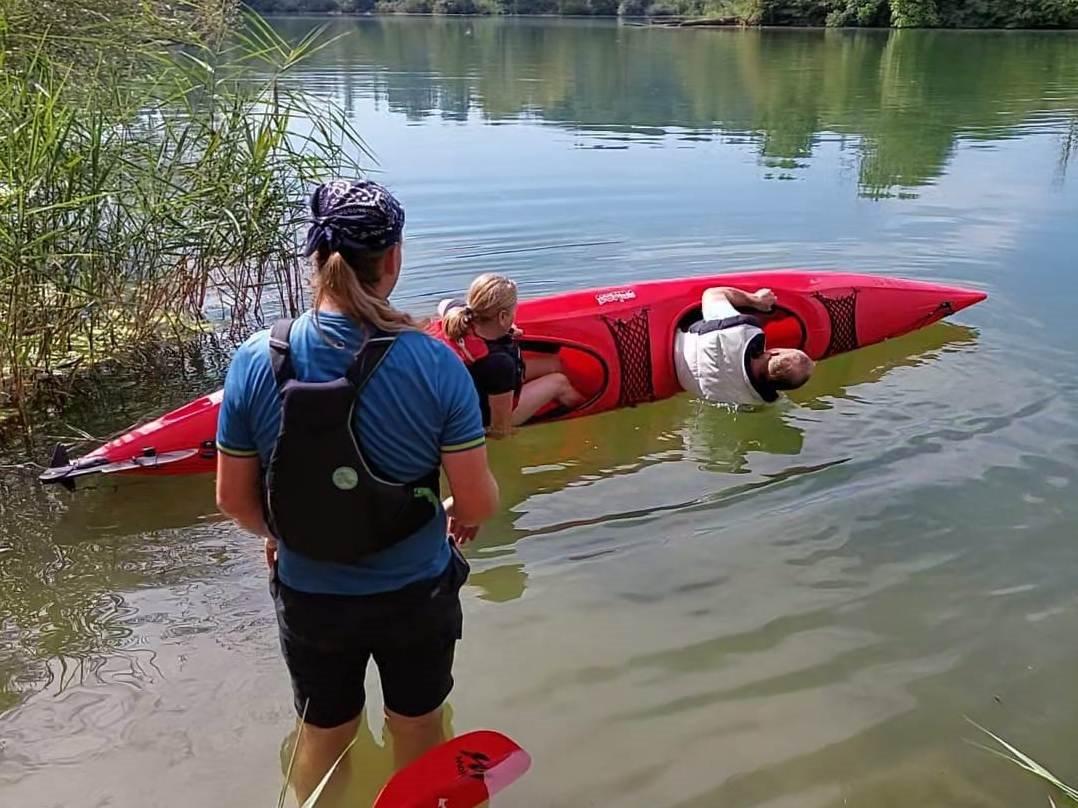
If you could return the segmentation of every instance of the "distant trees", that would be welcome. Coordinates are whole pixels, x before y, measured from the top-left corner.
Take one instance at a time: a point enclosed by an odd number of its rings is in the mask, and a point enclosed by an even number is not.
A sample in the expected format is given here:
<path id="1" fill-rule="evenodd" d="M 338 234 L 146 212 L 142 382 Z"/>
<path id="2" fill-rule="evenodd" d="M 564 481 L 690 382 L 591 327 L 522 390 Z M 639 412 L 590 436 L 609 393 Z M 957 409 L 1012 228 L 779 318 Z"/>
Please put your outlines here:
<path id="1" fill-rule="evenodd" d="M 1075 27 L 1078 23 L 1078 0 L 747 0 L 727 4 L 740 10 L 740 19 L 753 24 L 798 24 L 840 26 L 940 27 Z"/>
<path id="2" fill-rule="evenodd" d="M 247 0 L 254 9 L 268 13 L 369 13 L 498 14 L 523 15 L 531 14 L 645 17 L 679 16 L 686 17 L 706 17 L 752 25 L 781 25 L 911 27 L 1078 27 L 1078 0 Z"/>

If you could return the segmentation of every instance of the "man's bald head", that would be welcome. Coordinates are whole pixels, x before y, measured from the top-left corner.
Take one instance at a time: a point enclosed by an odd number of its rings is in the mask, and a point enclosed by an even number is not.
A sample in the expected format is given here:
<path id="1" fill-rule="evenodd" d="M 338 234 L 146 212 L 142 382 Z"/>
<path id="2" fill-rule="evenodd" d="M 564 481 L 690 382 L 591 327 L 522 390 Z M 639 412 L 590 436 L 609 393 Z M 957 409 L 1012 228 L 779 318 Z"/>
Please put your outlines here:
<path id="1" fill-rule="evenodd" d="M 794 349 L 774 349 L 768 352 L 767 371 L 767 379 L 771 386 L 778 390 L 791 390 L 799 388 L 805 384 L 812 375 L 815 365 L 812 359 L 802 351 Z"/>

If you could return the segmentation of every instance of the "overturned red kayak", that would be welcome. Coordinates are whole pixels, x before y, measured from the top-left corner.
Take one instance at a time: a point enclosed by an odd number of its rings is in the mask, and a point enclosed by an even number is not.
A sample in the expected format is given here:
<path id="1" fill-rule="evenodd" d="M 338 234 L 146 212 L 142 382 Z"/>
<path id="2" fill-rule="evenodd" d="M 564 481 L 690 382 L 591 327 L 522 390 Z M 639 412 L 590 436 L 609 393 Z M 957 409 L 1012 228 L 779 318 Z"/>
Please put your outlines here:
<path id="1" fill-rule="evenodd" d="M 984 292 L 930 283 L 881 276 L 822 271 L 768 270 L 743 273 L 654 281 L 565 293 L 520 302 L 516 321 L 523 331 L 522 346 L 527 354 L 557 355 L 575 387 L 587 396 L 583 404 L 570 412 L 542 411 L 532 422 L 583 416 L 669 397 L 680 392 L 673 361 L 675 331 L 700 318 L 701 294 L 711 286 L 729 286 L 751 291 L 767 286 L 775 292 L 778 302 L 773 312 L 761 316 L 769 347 L 800 348 L 818 360 L 917 330 L 987 298 Z M 101 472 L 187 474 L 211 471 L 215 465 L 215 432 L 222 391 L 216 391 L 128 432 L 80 458 L 69 460 L 63 447 L 56 447 L 50 468 L 39 477 L 42 481 L 70 484 L 79 476 Z"/>

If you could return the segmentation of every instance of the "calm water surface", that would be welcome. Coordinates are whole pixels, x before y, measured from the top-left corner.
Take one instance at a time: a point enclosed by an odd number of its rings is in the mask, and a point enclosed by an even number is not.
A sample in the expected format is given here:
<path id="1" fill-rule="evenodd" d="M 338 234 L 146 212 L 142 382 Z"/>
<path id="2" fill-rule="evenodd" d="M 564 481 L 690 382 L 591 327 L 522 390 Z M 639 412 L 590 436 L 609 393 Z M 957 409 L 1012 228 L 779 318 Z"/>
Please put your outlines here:
<path id="1" fill-rule="evenodd" d="M 534 428 L 492 449 L 505 507 L 470 553 L 474 568 L 452 709 L 454 730 L 493 726 L 516 736 L 535 757 L 533 772 L 497 803 L 504 806 L 793 807 L 1046 804 L 1042 787 L 968 743 L 980 739 L 967 717 L 989 726 L 1076 781 L 1078 614 L 1078 428 L 1075 399 L 1078 370 L 1078 181 L 1068 164 L 1078 143 L 1078 37 L 1052 34 L 669 31 L 576 21 L 408 20 L 333 21 L 331 33 L 351 32 L 295 75 L 296 83 L 345 105 L 409 210 L 407 269 L 398 302 L 420 311 L 485 269 L 512 273 L 527 295 L 635 279 L 776 266 L 834 267 L 955 282 L 988 290 L 991 299 L 944 325 L 824 363 L 812 385 L 771 411 L 735 414 L 682 398 L 571 423 Z M 293 718 L 257 545 L 216 516 L 209 479 L 106 481 L 70 496 L 8 471 L 0 500 L 0 803 L 13 806 L 272 805 Z M 376 718 L 354 752 L 370 781 L 355 785 L 355 805 L 365 805 L 389 766 Z M 153 393 L 157 410 L 217 383 L 211 371 Z M 121 400 L 89 419 L 101 433 L 124 426 L 144 411 Z M 315 20 L 279 21 L 285 34 L 299 37 Z"/>

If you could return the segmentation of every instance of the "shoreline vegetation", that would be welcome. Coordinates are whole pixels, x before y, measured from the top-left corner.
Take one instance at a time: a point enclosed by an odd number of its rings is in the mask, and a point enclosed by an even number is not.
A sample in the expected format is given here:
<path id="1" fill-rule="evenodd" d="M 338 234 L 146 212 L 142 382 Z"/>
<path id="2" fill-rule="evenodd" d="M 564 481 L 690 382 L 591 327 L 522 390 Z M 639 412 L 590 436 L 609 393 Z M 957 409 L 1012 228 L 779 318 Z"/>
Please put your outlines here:
<path id="1" fill-rule="evenodd" d="M 316 102 L 280 83 L 283 76 L 331 42 L 314 33 L 293 44 L 284 40 L 257 14 L 244 11 L 236 0 L 0 0 L 0 432 L 21 434 L 28 452 L 34 427 L 101 378 L 148 372 L 166 356 L 182 357 L 218 336 L 238 336 L 262 321 L 264 307 L 295 311 L 302 303 L 305 281 L 293 238 L 310 185 L 340 171 L 358 171 L 354 156 L 366 154 L 361 139 L 340 109 L 323 99 Z"/>
<path id="2" fill-rule="evenodd" d="M 765 26 L 810 27 L 1021 29 L 1078 29 L 1078 0 L 247 0 L 255 11 L 271 14 L 486 16 L 549 16 L 618 18 L 654 24 L 688 27 L 752 27 Z"/>

